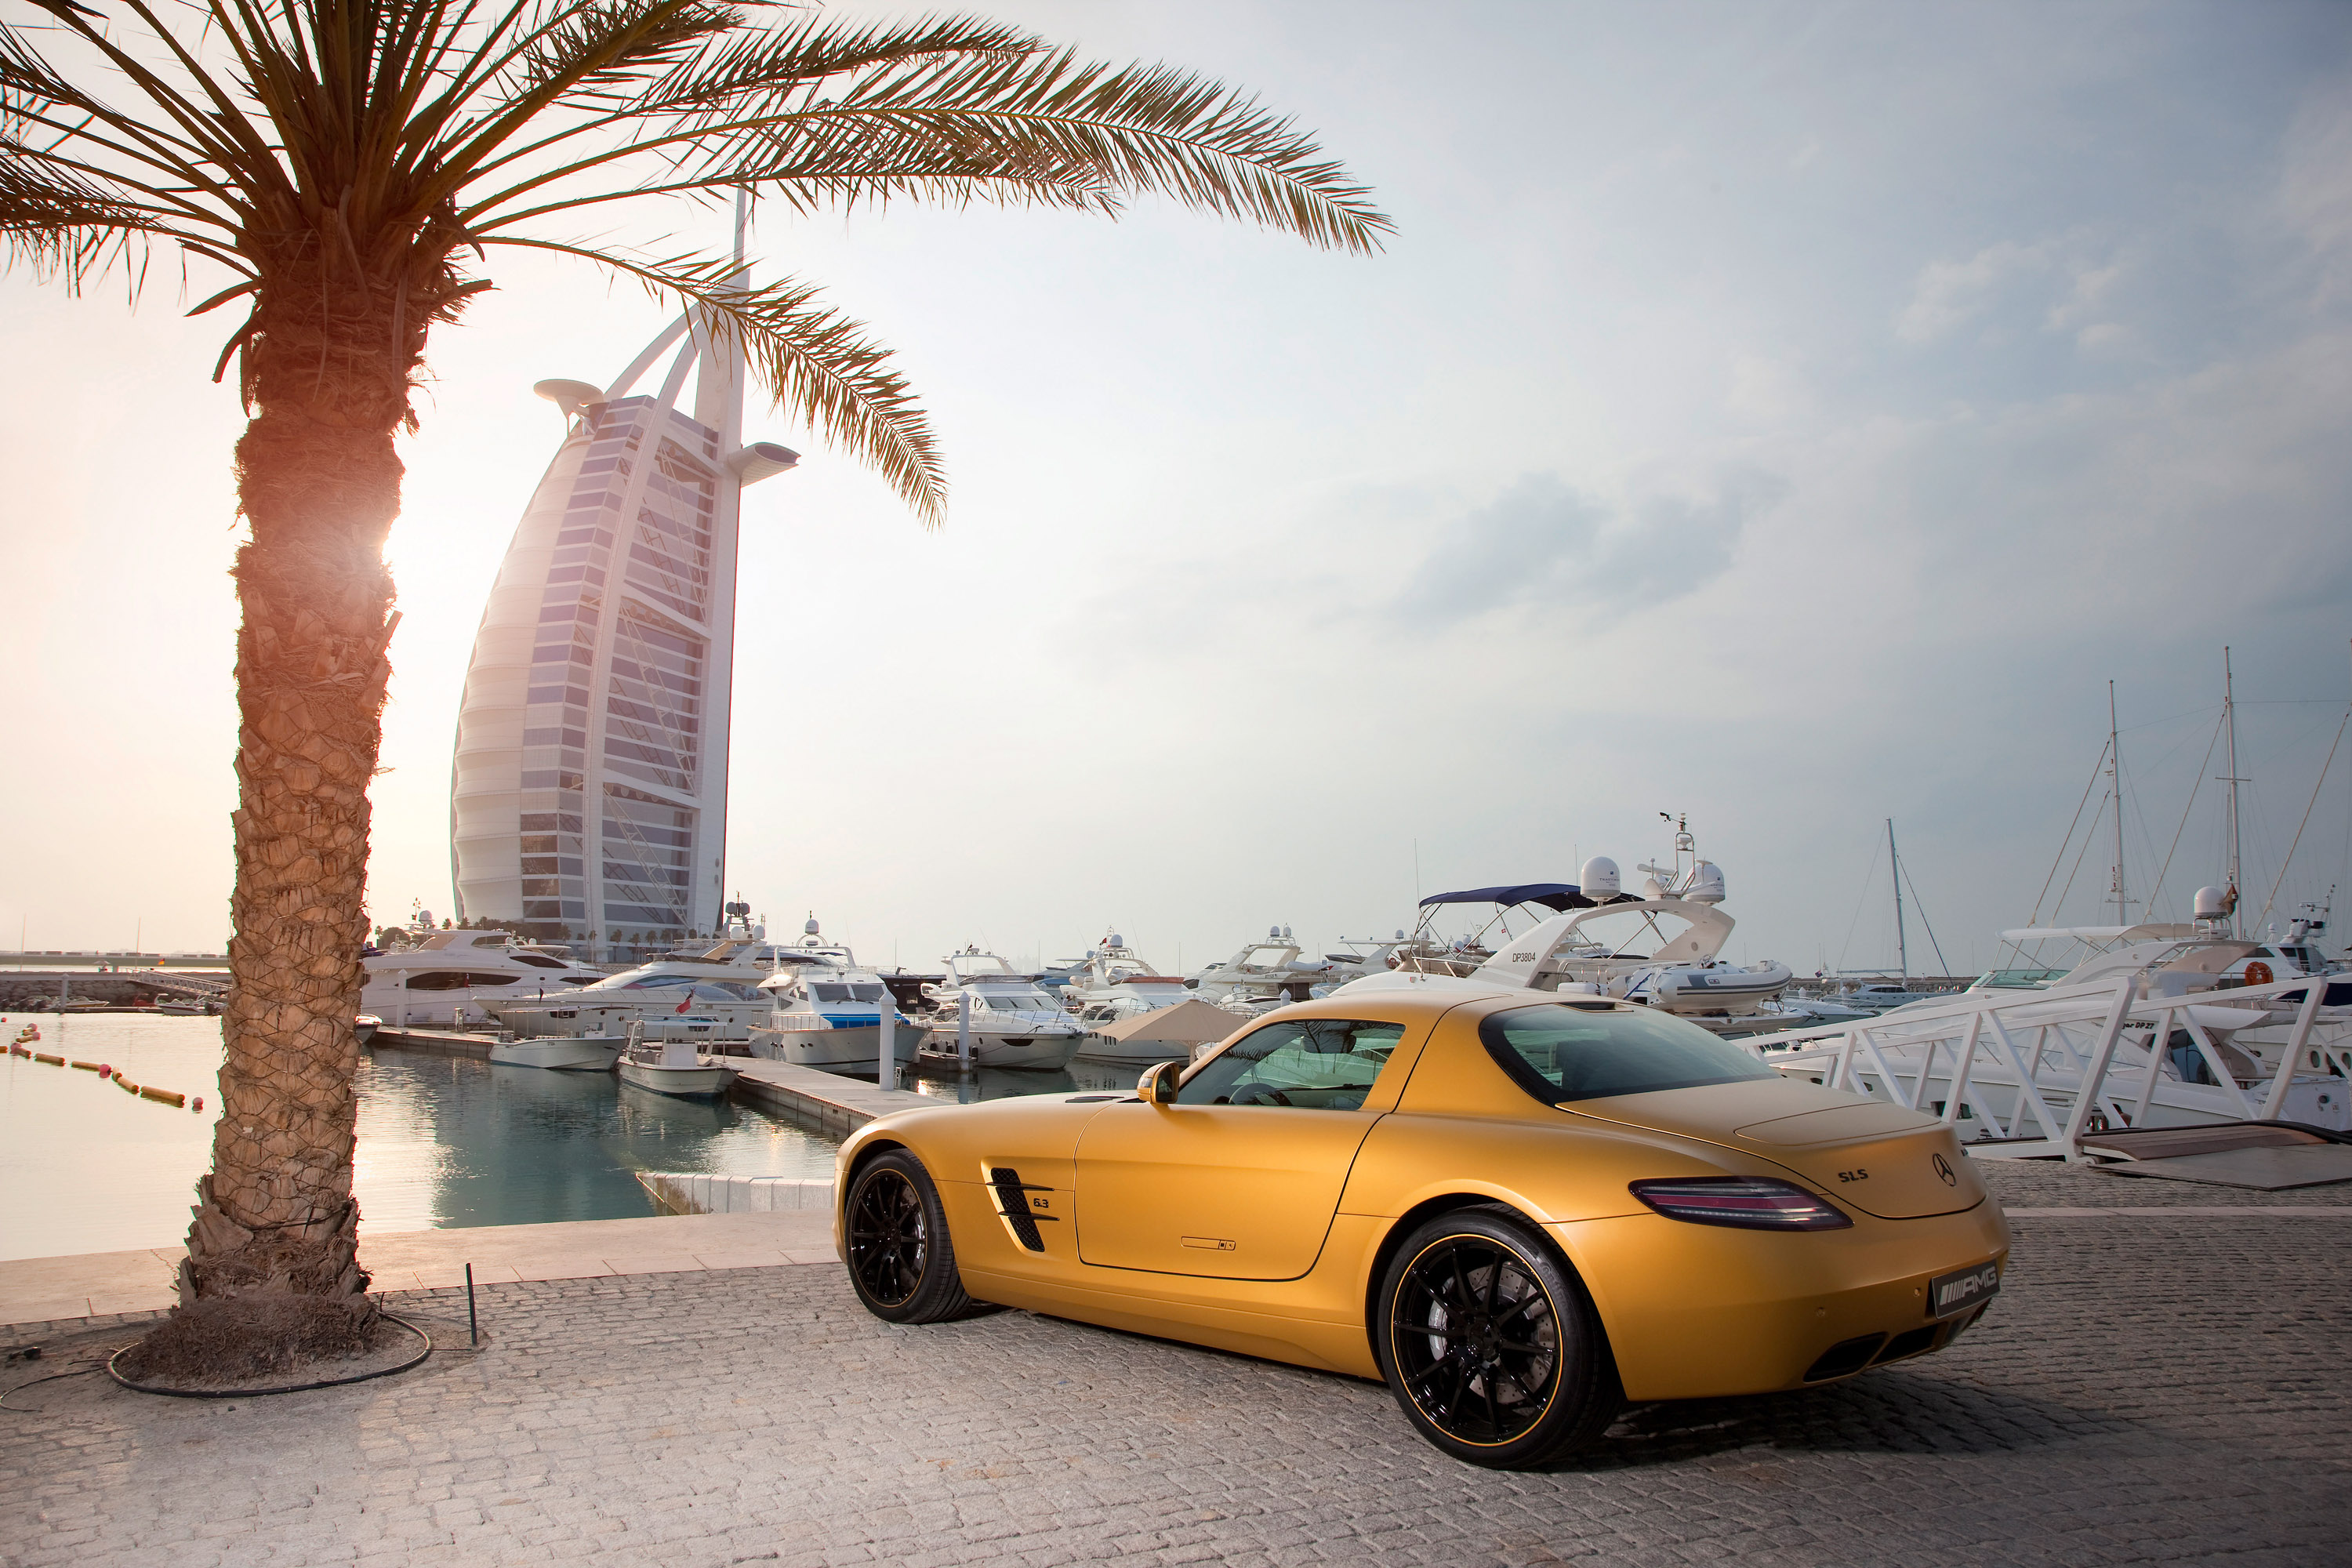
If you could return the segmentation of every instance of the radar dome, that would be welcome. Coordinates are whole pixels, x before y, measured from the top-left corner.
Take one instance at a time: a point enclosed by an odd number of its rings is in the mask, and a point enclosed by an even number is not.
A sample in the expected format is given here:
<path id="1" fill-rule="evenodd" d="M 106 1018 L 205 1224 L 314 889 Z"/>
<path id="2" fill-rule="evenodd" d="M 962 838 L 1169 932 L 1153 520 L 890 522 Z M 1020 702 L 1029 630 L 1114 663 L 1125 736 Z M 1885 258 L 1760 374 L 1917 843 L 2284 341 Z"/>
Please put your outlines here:
<path id="1" fill-rule="evenodd" d="M 2193 916 L 2196 921 L 2220 920 L 2229 915 L 2233 901 L 2225 889 L 2208 885 L 2196 890 L 2193 901 Z"/>
<path id="2" fill-rule="evenodd" d="M 804 934 L 812 937 L 819 934 L 819 922 L 813 917 L 806 921 L 803 929 Z"/>
<path id="3" fill-rule="evenodd" d="M 1690 883 L 1683 896 L 1692 901 L 1712 905 L 1724 901 L 1726 896 L 1724 877 L 1719 868 L 1711 862 L 1700 860 L 1694 865 Z"/>
<path id="4" fill-rule="evenodd" d="M 1622 891 L 1619 868 L 1612 859 L 1603 857 L 1595 857 L 1585 861 L 1580 872 L 1580 889 L 1583 895 L 1597 901 L 1618 897 Z"/>

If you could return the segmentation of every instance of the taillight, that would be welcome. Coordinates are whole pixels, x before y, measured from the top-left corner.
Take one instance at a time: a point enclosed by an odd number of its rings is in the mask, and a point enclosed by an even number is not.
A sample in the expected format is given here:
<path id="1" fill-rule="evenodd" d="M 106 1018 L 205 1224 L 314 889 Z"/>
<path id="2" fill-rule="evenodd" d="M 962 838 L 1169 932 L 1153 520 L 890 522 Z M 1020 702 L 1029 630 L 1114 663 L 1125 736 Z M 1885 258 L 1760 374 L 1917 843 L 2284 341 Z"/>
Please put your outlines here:
<path id="1" fill-rule="evenodd" d="M 1850 1227 L 1852 1220 L 1832 1204 L 1792 1184 L 1766 1178 L 1727 1177 L 1645 1180 L 1630 1184 L 1631 1191 L 1645 1204 L 1665 1216 L 1694 1223 L 1767 1230 L 1822 1230 Z"/>

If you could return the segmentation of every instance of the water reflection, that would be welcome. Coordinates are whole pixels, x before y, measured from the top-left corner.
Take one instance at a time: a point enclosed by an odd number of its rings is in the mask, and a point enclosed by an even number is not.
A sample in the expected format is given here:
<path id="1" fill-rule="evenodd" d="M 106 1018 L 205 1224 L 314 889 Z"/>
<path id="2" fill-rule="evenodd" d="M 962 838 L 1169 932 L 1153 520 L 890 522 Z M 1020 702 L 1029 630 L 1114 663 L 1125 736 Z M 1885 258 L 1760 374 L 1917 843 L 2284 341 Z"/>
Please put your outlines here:
<path id="1" fill-rule="evenodd" d="M 1077 1091 L 1132 1091 L 1142 1068 L 1134 1063 L 1108 1063 L 1076 1057 L 1061 1070 L 1047 1072 L 1011 1068 L 977 1068 L 970 1075 L 960 1075 L 950 1068 L 919 1068 L 908 1087 L 920 1093 L 960 1103 Z"/>
<path id="2" fill-rule="evenodd" d="M 656 1212 L 633 1173 L 646 1169 L 828 1178 L 835 1145 L 824 1136 L 724 1102 L 697 1102 L 622 1089 L 614 1076 L 505 1067 L 385 1048 L 364 1052 L 355 1082 L 359 1098 L 355 1184 L 364 1230 L 390 1230 L 641 1215 Z M 120 1068 L 130 1079 L 204 1097 L 202 1113 L 137 1099 L 89 1073 L 8 1057 L 0 1062 L 0 1259 L 176 1246 L 184 1237 L 195 1180 L 209 1168 L 222 1045 L 217 1018 L 98 1015 L 39 1017 L 43 1050 Z"/>
<path id="3" fill-rule="evenodd" d="M 416 1228 L 617 1217 L 657 1213 L 634 1175 L 640 1169 L 824 1178 L 832 1173 L 835 1144 L 820 1135 L 721 1100 L 688 1100 L 635 1090 L 609 1074 L 562 1072 L 381 1048 L 369 1052 L 362 1071 L 360 1198 L 364 1215 L 374 1228 Z"/>

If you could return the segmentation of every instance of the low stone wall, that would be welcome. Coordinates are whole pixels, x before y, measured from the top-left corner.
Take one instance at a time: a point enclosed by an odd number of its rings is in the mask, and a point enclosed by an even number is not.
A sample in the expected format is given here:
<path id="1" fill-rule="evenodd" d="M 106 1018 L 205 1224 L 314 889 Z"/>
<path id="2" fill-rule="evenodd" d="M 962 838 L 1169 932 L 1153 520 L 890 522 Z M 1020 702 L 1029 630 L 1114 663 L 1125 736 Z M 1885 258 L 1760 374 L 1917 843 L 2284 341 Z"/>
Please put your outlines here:
<path id="1" fill-rule="evenodd" d="M 833 1203 L 834 1183 L 830 1180 L 675 1173 L 637 1172 L 637 1179 L 658 1205 L 669 1213 L 682 1215 L 811 1210 L 830 1211 Z"/>

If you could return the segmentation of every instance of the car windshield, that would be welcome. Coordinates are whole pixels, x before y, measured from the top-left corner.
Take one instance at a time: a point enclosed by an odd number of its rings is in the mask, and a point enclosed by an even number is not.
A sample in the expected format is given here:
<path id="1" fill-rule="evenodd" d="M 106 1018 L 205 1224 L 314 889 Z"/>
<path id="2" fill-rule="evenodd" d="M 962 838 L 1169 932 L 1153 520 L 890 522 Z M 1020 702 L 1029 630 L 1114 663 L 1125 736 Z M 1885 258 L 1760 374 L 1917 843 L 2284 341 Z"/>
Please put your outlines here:
<path id="1" fill-rule="evenodd" d="M 1586 1008 L 1557 1004 L 1514 1009 L 1491 1016 L 1480 1025 L 1480 1036 L 1492 1058 L 1531 1095 L 1549 1103 L 1775 1078 L 1772 1068 L 1689 1022 L 1645 1010 Z"/>

